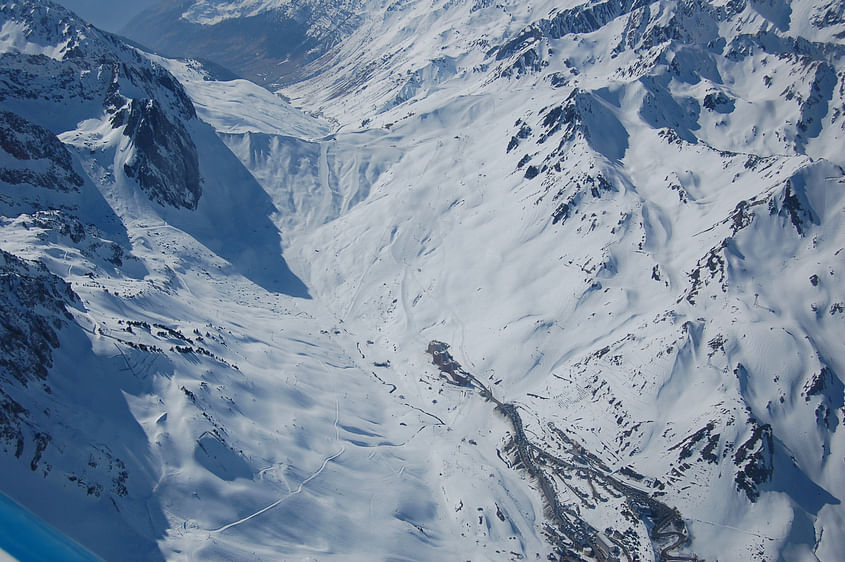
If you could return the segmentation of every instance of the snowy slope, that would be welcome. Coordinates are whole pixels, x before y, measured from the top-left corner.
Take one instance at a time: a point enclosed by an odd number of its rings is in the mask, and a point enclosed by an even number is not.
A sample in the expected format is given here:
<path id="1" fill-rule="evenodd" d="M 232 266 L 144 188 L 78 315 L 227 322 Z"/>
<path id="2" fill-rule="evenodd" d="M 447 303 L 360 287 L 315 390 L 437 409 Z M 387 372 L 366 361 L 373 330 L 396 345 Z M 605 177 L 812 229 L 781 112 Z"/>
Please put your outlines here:
<path id="1" fill-rule="evenodd" d="M 399 149 L 404 156 L 375 183 L 369 199 L 340 218 L 291 242 L 302 258 L 290 258 L 318 299 L 333 300 L 348 324 L 377 330 L 386 349 L 397 349 L 394 363 L 425 368 L 424 348 L 432 338 L 452 344 L 466 369 L 498 383 L 500 398 L 518 404 L 539 441 L 558 448 L 549 423 L 566 430 L 616 471 L 629 467 L 667 504 L 679 508 L 694 538 L 688 550 L 712 560 L 737 552 L 744 558 L 841 559 L 842 438 L 838 431 L 843 412 L 841 327 L 843 80 L 840 19 L 819 19 L 820 7 L 796 2 L 786 7 L 688 2 L 572 4 L 562 6 L 468 3 L 409 3 L 395 10 L 374 9 L 368 23 L 308 80 L 284 89 L 295 104 L 333 117 L 342 131 L 379 126 L 385 138 L 375 152 Z M 558 480 L 560 496 L 597 529 L 627 529 L 585 483 L 586 499 Z"/>
<path id="2" fill-rule="evenodd" d="M 593 3 L 452 1 L 372 2 L 359 9 L 359 19 L 291 84 L 277 95 L 243 80 L 218 81 L 197 62 L 145 57 L 44 2 L 0 3 L 3 82 L 0 194 L 4 284 L 4 340 L 2 434 L 5 493 L 101 556 L 184 559 L 595 559 L 842 560 L 845 385 L 843 250 L 843 20 L 836 4 L 609 0 Z M 284 2 L 190 2 L 179 8 L 199 25 L 218 26 L 293 6 Z M 28 346 L 21 333 L 40 334 L 45 343 Z"/>
<path id="3" fill-rule="evenodd" d="M 372 358 L 365 360 L 339 320 L 313 299 L 288 271 L 280 254 L 279 210 L 207 125 L 194 118 L 194 108 L 169 73 L 55 6 L 38 1 L 1 5 L 5 28 L 16 32 L 3 51 L 4 95 L 2 202 L 3 293 L 3 454 L 0 458 L 6 494 L 105 559 L 335 557 L 440 559 L 444 552 L 482 552 L 482 527 L 468 533 L 451 521 L 455 506 L 440 501 L 441 483 L 431 453 L 450 430 L 417 392 L 401 393 L 380 379 Z M 495 513 L 498 508 L 517 514 L 512 525 L 501 525 L 496 545 L 545 552 L 547 548 L 536 526 L 540 503 L 514 472 L 492 465 L 484 475 L 504 483 L 496 501 L 470 476 L 463 476 L 473 507 Z M 294 110 L 272 107 L 267 97 L 242 83 L 238 86 L 266 110 L 258 120 L 267 128 Z M 301 115 L 288 134 L 321 133 L 326 127 Z M 160 157 L 168 142 L 156 135 L 175 136 L 188 151 Z M 199 177 L 178 174 L 194 156 Z"/>

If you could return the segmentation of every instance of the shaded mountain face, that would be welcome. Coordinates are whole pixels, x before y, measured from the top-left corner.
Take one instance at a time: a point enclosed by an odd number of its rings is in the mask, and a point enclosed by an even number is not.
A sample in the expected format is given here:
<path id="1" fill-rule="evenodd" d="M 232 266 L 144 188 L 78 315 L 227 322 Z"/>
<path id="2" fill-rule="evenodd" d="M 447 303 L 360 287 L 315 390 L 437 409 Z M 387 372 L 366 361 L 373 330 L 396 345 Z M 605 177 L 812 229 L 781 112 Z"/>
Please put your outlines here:
<path id="1" fill-rule="evenodd" d="M 145 9 L 155 4 L 158 0 L 139 0 L 116 2 L 112 0 L 60 0 L 55 2 L 64 6 L 74 12 L 86 21 L 100 28 L 110 32 L 115 32 L 124 27 L 129 20 Z"/>
<path id="2" fill-rule="evenodd" d="M 121 129 L 132 152 L 124 167 L 139 181 L 139 185 L 152 199 L 174 207 L 195 208 L 201 192 L 196 149 L 186 129 L 185 123 L 195 118 L 195 110 L 180 85 L 164 71 L 108 35 L 86 25 L 70 13 L 57 6 L 26 3 L 3 5 L 0 12 L 11 35 L 7 37 L 2 68 L 3 84 L 0 93 L 6 107 L 37 118 L 45 126 L 61 133 L 76 124 L 75 119 L 99 117 L 98 112 L 106 112 L 113 129 Z M 44 129 L 36 129 L 45 149 L 58 155 L 66 169 L 70 166 L 69 158 L 61 152 L 63 147 L 55 136 Z M 19 145 L 9 154 L 16 160 L 39 160 L 42 156 L 33 145 Z M 8 125 L 21 137 L 25 120 L 21 115 L 6 113 Z M 43 188 L 49 187 L 33 175 L 28 181 Z M 12 145 L 5 143 L 7 153 Z"/>
<path id="3" fill-rule="evenodd" d="M 319 57 L 355 28 L 360 17 L 358 0 L 297 0 L 290 2 L 255 2 L 249 1 L 214 3 L 188 1 L 161 2 L 133 18 L 122 30 L 122 34 L 166 56 L 199 58 L 211 61 L 239 75 L 263 85 L 272 85 L 288 81 L 300 71 L 303 65 Z"/>
<path id="4" fill-rule="evenodd" d="M 5 152 L 7 166 L 0 170 L 0 177 L 4 183 L 12 185 L 29 185 L 52 190 L 67 191 L 78 191 L 84 181 L 73 169 L 72 158 L 66 147 L 49 131 L 13 113 L 3 111 L 0 115 L 0 147 Z M 34 161 L 46 161 L 47 169 L 38 169 L 30 164 Z"/>
<path id="5" fill-rule="evenodd" d="M 6 492 L 102 557 L 147 559 L 518 559 L 627 560 L 729 559 L 842 560 L 845 396 L 844 192 L 845 22 L 836 2 L 451 0 L 361 3 L 233 0 L 160 5 L 158 26 L 227 51 L 268 87 L 289 70 L 266 70 L 290 56 L 297 69 L 276 92 L 191 60 L 172 60 L 130 49 L 47 2 L 0 2 L 0 244 L 2 359 L 0 363 L 0 468 Z M 353 19 L 334 17 L 356 6 Z"/>
<path id="6" fill-rule="evenodd" d="M 90 26 L 65 9 L 48 1 L 0 2 L 0 223 L 4 232 L 0 246 L 0 469 L 9 495 L 102 557 L 125 558 L 127 549 L 140 559 L 162 559 L 158 542 L 169 524 L 151 490 L 156 486 L 156 462 L 148 455 L 150 447 L 122 392 L 141 396 L 153 389 L 134 375 L 124 378 L 122 369 L 138 372 L 115 340 L 98 350 L 99 328 L 88 320 L 95 306 L 81 285 L 95 290 L 94 303 L 117 296 L 100 279 L 121 279 L 170 292 L 166 265 L 153 263 L 138 255 L 138 231 L 143 237 L 151 225 L 164 225 L 185 237 L 179 242 L 216 259 L 216 267 L 232 269 L 273 291 L 307 297 L 307 290 L 283 263 L 280 233 L 270 219 L 276 211 L 268 197 L 209 127 L 197 119 L 195 108 L 182 86 L 167 70 L 111 35 Z M 128 349 L 156 355 L 172 348 L 133 341 Z M 234 212 L 250 218 L 248 232 L 222 219 Z M 113 541 L 99 542 L 97 534 L 113 534 Z M 124 364 L 113 362 L 115 352 Z"/>

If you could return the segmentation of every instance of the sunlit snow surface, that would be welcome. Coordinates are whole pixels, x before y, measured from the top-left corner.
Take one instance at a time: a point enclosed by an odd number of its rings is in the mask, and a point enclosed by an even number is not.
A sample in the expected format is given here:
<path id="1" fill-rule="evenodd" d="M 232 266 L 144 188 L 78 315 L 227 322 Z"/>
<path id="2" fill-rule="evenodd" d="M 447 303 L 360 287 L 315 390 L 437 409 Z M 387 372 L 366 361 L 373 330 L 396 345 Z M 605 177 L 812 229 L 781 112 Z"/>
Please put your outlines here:
<path id="1" fill-rule="evenodd" d="M 366 24 L 311 69 L 311 78 L 282 92 L 314 118 L 248 81 L 214 82 L 196 62 L 160 61 L 183 83 L 200 117 L 188 125 L 199 154 L 204 190 L 197 211 L 166 209 L 149 201 L 121 170 L 127 142 L 98 110 L 72 104 L 73 119 L 41 116 L 23 101 L 17 107 L 68 144 L 85 179 L 78 211 L 81 222 L 104 225 L 110 209 L 118 225 L 101 233 L 129 250 L 121 266 L 24 214 L 1 219 L 2 250 L 42 262 L 79 294 L 48 379 L 52 395 L 30 393 L 35 431 L 50 431 L 52 439 L 32 471 L 33 446 L 0 457 L 5 492 L 94 552 L 108 559 L 498 559 L 547 557 L 543 505 L 535 482 L 499 456 L 511 427 L 476 392 L 445 383 L 424 351 L 431 340 L 447 341 L 459 362 L 520 412 L 530 439 L 554 452 L 552 423 L 601 459 L 618 478 L 626 467 L 644 476 L 639 485 L 680 511 L 694 538 L 686 551 L 712 559 L 841 560 L 843 511 L 843 266 L 842 56 L 835 45 L 811 60 L 768 53 L 758 45 L 731 59 L 711 39 L 768 30 L 778 37 L 806 36 L 825 42 L 840 28 L 815 30 L 811 2 L 792 3 L 788 26 L 778 6 L 744 11 L 717 24 L 699 4 L 656 3 L 612 18 L 598 29 L 527 44 L 547 63 L 524 73 L 512 69 L 525 50 L 497 59 L 495 52 L 531 23 L 577 4 L 478 2 L 368 3 Z M 598 530 L 631 527 L 644 557 L 654 556 L 645 525 L 624 520 L 617 500 L 582 502 L 563 476 L 556 481 L 561 499 Z M 755 501 L 737 487 L 736 456 L 766 423 L 773 433 L 772 476 L 758 486 Z M 21 41 L 18 24 L 3 23 L 4 52 L 37 52 Z M 674 43 L 656 31 L 670 24 L 683 31 Z M 578 117 L 555 129 L 554 108 Z M 692 438 L 711 424 L 712 449 Z M 220 14 L 254 3 L 221 3 Z M 829 85 L 821 60 L 835 70 Z M 816 90 L 826 102 L 807 104 Z"/>

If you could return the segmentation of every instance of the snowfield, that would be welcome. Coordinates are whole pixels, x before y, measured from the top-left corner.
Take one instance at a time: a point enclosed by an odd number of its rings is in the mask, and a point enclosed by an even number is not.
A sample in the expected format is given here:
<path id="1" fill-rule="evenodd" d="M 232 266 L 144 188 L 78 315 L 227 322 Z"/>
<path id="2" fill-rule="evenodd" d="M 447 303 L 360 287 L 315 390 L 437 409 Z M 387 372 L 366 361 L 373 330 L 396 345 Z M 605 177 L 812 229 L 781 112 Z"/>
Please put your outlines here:
<path id="1" fill-rule="evenodd" d="M 3 312 L 0 316 L 0 467 L 4 493 L 103 559 L 582 560 L 844 560 L 844 344 L 845 78 L 842 11 L 833 4 L 607 0 L 602 2 L 363 2 L 355 29 L 304 68 L 299 80 L 274 93 L 245 80 L 218 81 L 197 59 L 169 60 L 130 48 L 46 1 L 0 2 L 0 265 Z M 202 26 L 284 8 L 288 2 L 193 2 L 184 15 Z"/>

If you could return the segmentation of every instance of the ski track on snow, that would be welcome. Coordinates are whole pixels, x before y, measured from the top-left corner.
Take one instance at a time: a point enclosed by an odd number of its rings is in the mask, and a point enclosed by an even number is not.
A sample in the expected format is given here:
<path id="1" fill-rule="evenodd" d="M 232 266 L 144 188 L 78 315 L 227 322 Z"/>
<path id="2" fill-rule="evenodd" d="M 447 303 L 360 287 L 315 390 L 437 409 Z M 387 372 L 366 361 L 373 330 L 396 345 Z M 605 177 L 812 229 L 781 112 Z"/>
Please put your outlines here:
<path id="1" fill-rule="evenodd" d="M 223 526 L 217 529 L 207 531 L 211 534 L 218 534 L 247 522 L 257 517 L 278 506 L 291 497 L 300 494 L 308 483 L 319 476 L 325 469 L 330 462 L 339 457 L 345 452 L 345 446 L 341 446 L 340 450 L 334 454 L 325 458 L 319 468 L 307 478 L 303 480 L 295 490 L 286 495 L 269 505 L 241 519 Z M 336 400 L 336 416 L 334 424 L 336 435 L 336 440 L 340 442 L 339 429 L 339 402 Z"/>

